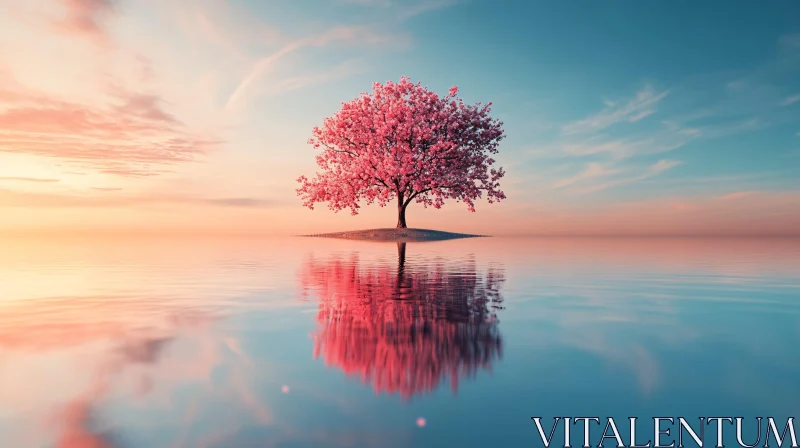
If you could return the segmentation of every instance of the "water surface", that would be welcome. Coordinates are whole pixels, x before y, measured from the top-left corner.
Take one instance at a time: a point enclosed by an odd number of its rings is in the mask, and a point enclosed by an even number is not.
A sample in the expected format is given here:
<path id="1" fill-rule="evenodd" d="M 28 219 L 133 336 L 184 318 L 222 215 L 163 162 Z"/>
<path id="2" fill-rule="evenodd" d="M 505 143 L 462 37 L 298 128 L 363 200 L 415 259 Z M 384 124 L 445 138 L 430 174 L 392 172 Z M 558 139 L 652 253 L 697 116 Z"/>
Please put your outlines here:
<path id="1" fill-rule="evenodd" d="M 530 416 L 642 416 L 796 416 L 800 402 L 800 361 L 800 239 L 554 239 L 488 238 L 401 244 L 302 238 L 244 239 L 50 238 L 0 241 L 0 447 L 323 447 L 542 446 Z"/>

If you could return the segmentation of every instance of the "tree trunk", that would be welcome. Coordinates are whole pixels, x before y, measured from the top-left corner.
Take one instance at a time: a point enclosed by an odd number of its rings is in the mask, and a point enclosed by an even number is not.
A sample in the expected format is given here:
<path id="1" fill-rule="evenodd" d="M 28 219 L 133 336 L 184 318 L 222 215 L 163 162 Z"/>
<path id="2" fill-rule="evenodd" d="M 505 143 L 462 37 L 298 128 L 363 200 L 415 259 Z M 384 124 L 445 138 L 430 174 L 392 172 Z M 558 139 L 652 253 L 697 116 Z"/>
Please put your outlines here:
<path id="1" fill-rule="evenodd" d="M 397 281 L 395 295 L 397 299 L 405 299 L 411 297 L 411 289 L 407 281 L 405 273 L 406 246 L 406 242 L 397 242 L 398 254 L 398 262 Z"/>
<path id="2" fill-rule="evenodd" d="M 398 197 L 398 219 L 397 223 L 396 228 L 407 228 L 405 212 L 406 212 L 406 205 L 403 200 L 403 196 L 402 195 Z"/>
<path id="3" fill-rule="evenodd" d="M 398 254 L 398 278 L 402 280 L 404 273 L 405 268 L 406 250 L 406 242 L 397 242 Z"/>

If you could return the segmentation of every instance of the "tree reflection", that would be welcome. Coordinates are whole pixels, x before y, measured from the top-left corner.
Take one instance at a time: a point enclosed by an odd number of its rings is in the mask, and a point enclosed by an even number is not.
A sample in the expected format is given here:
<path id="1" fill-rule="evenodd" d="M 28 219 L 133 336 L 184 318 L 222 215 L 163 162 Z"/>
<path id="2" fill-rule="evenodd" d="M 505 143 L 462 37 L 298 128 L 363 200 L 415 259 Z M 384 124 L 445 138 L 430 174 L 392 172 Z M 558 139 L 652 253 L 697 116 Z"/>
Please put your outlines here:
<path id="1" fill-rule="evenodd" d="M 496 313 L 503 301 L 500 288 L 504 280 L 502 269 L 490 268 L 483 277 L 477 271 L 474 260 L 416 260 L 406 263 L 406 243 L 398 243 L 398 259 L 396 267 L 384 264 L 362 262 L 357 252 L 346 258 L 310 259 L 304 264 L 301 274 L 302 289 L 315 291 L 319 297 L 318 330 L 315 335 L 314 359 L 322 356 L 328 366 L 336 366 L 350 375 L 359 375 L 363 382 L 372 384 L 377 393 L 399 393 L 405 400 L 417 394 L 433 392 L 448 377 L 454 394 L 457 390 L 459 379 L 474 377 L 479 369 L 491 370 L 491 363 L 502 356 L 502 343 Z"/>

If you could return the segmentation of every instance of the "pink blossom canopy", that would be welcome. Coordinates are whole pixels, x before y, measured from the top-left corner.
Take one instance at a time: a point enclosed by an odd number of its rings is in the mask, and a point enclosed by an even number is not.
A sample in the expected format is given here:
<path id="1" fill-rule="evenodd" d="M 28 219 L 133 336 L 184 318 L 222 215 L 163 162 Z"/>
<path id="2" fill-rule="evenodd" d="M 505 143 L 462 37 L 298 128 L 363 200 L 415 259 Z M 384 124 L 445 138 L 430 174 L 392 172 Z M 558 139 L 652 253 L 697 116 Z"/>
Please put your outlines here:
<path id="1" fill-rule="evenodd" d="M 309 143 L 323 151 L 315 157 L 322 171 L 312 181 L 302 175 L 298 180 L 302 185 L 297 191 L 304 201 L 304 205 L 312 209 L 316 202 L 328 202 L 330 209 L 337 211 L 348 208 L 356 215 L 362 198 L 369 204 L 376 202 L 382 207 L 396 198 L 403 221 L 405 207 L 413 200 L 439 209 L 447 198 L 465 202 L 470 211 L 474 211 L 474 200 L 481 198 L 484 191 L 489 203 L 504 199 L 505 195 L 499 188 L 499 180 L 505 174 L 502 168 L 490 168 L 496 161 L 489 156 L 497 153 L 499 142 L 504 138 L 502 123 L 489 116 L 491 103 L 467 105 L 457 96 L 458 88 L 453 86 L 444 98 L 403 76 L 399 83 L 373 84 L 373 94 L 364 93 L 358 98 L 346 103 L 334 116 L 326 118 L 322 127 L 315 127 Z"/>

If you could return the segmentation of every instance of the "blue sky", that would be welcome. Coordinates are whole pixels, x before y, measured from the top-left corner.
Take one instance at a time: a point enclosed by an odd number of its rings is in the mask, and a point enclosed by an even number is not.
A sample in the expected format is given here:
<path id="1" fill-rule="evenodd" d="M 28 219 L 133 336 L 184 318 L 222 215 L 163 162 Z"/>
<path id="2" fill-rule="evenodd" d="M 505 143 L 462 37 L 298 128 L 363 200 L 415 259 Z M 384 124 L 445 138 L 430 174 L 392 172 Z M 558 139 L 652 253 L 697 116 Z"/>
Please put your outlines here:
<path id="1" fill-rule="evenodd" d="M 201 160 L 143 179 L 89 175 L 73 181 L 70 186 L 119 191 L 122 199 L 145 205 L 154 192 L 179 192 L 169 201 L 233 205 L 224 210 L 259 228 L 286 231 L 276 220 L 309 229 L 315 226 L 346 228 L 392 225 L 391 211 L 367 209 L 357 218 L 322 210 L 304 211 L 294 193 L 296 177 L 314 172 L 313 152 L 306 143 L 312 127 L 373 84 L 408 76 L 441 93 L 456 84 L 467 102 L 493 102 L 493 114 L 504 121 L 507 136 L 497 160 L 509 172 L 502 184 L 509 199 L 500 205 L 479 204 L 475 215 L 450 205 L 439 211 L 410 209 L 410 225 L 440 227 L 452 224 L 464 230 L 487 231 L 504 221 L 503 233 L 549 233 L 561 228 L 571 233 L 701 232 L 785 233 L 799 224 L 800 108 L 800 2 L 545 2 L 470 0 L 347 0 L 259 1 L 183 0 L 169 6 L 152 1 L 117 1 L 113 13 L 97 17 L 98 29 L 78 30 L 105 42 L 102 52 L 87 49 L 77 35 L 71 47 L 82 67 L 97 66 L 120 82 L 137 62 L 153 74 L 147 83 L 127 79 L 125 86 L 157 95 L 162 108 L 192 129 L 225 142 Z M 75 94 L 63 80 L 58 87 L 32 68 L 47 65 L 47 56 L 34 53 L 11 59 L 7 72 L 51 93 Z M 62 195 L 70 176 L 49 171 L 60 182 L 8 188 L 42 195 Z M 5 169 L 0 177 L 41 177 L 43 163 L 26 162 L 31 171 Z M 36 0 L 35 12 L 57 10 L 59 0 Z M 111 227 L 130 220 L 132 204 L 126 212 L 106 222 Z M 72 163 L 68 156 L 51 150 L 44 159 Z M 65 224 L 79 224 L 71 212 L 57 214 Z M 161 213 L 158 218 L 183 227 L 187 223 Z M 98 208 L 97 202 L 80 200 L 76 207 Z M 38 30 L 38 39 L 59 37 L 49 31 Z M 214 227 L 231 219 L 213 218 L 208 225 Z M 3 36 L 20 35 L 24 31 L 10 28 Z M 87 89 L 84 97 L 106 95 Z M 102 205 L 121 208 L 110 199 Z M 580 227 L 590 221 L 604 224 Z"/>
<path id="2" fill-rule="evenodd" d="M 646 169 L 664 158 L 679 164 L 659 174 L 658 179 L 642 179 L 634 192 L 627 181 L 602 188 L 607 199 L 713 191 L 725 194 L 731 183 L 752 189 L 797 189 L 800 183 L 792 165 L 800 167 L 800 46 L 800 4 L 780 1 L 767 6 L 753 3 L 635 2 L 584 2 L 472 1 L 419 3 L 372 0 L 317 2 L 311 15 L 306 1 L 279 10 L 280 21 L 356 26 L 377 21 L 409 37 L 409 47 L 364 56 L 372 68 L 338 83 L 342 95 L 331 94 L 344 101 L 375 81 L 395 80 L 405 74 L 441 92 L 456 83 L 469 101 L 494 102 L 496 115 L 504 120 L 508 135 L 500 161 L 532 176 L 513 176 L 523 189 L 552 186 L 534 181 L 534 176 L 560 177 L 581 175 L 592 163 L 607 165 L 606 171 L 632 169 L 629 179 L 646 174 Z M 270 5 L 252 1 L 241 3 L 270 16 Z M 587 155 L 564 155 L 563 145 L 574 145 Z M 431 9 L 404 20 L 398 18 L 421 9 L 426 4 Z M 611 174 L 598 176 L 611 182 L 628 178 Z M 330 98 L 331 113 L 339 104 Z M 721 182 L 708 185 L 716 176 Z M 610 147 L 619 147 L 618 155 Z"/>

